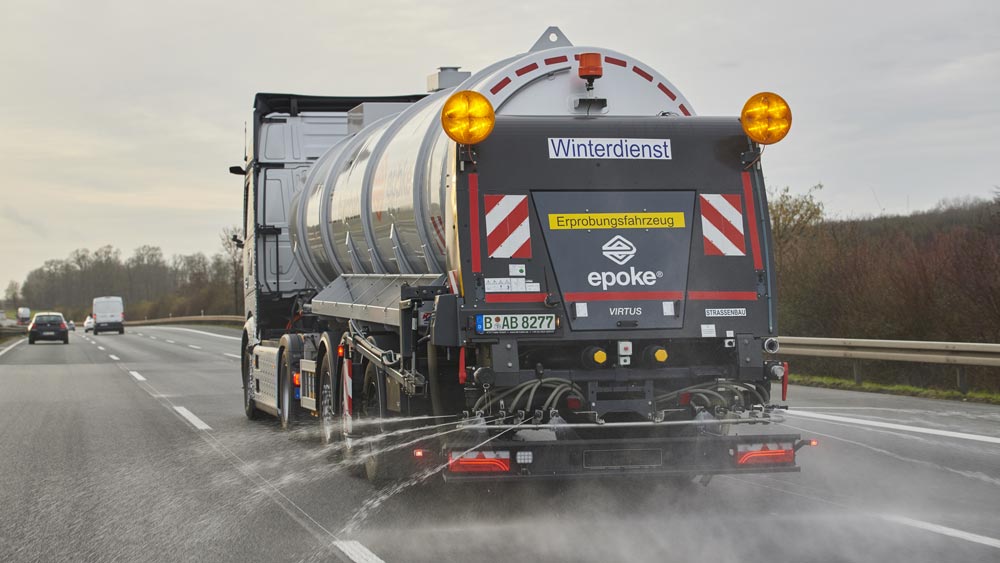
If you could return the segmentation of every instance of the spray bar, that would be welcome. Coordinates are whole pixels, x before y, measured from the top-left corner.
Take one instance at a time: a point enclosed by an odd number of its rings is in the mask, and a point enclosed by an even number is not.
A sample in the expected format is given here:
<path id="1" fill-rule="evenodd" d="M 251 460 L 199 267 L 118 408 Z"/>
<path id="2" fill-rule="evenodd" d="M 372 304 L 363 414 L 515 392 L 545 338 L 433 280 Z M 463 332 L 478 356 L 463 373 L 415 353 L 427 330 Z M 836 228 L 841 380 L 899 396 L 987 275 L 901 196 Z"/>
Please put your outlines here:
<path id="1" fill-rule="evenodd" d="M 764 418 L 733 419 L 719 420 L 662 421 L 658 422 L 651 421 L 608 423 L 568 423 L 555 425 L 551 424 L 499 424 L 495 425 L 485 424 L 471 424 L 461 427 L 461 429 L 509 429 L 513 428 L 534 429 L 545 429 L 556 430 L 570 428 L 610 429 L 630 427 L 690 426 L 717 426 L 733 424 L 760 424 L 783 423 L 786 418 L 779 416 Z"/>

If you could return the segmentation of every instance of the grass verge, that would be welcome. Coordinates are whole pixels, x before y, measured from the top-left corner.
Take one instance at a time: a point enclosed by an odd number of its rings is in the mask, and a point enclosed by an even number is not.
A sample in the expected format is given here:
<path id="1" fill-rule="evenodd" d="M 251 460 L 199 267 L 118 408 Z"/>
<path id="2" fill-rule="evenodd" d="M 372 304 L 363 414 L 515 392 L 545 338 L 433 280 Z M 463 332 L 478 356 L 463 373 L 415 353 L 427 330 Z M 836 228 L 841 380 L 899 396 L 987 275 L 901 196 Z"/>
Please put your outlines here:
<path id="1" fill-rule="evenodd" d="M 827 376 L 802 375 L 790 374 L 789 383 L 806 386 L 900 395 L 937 399 L 976 402 L 1000 405 L 1000 394 L 981 391 L 972 391 L 964 395 L 956 390 L 949 390 L 917 387 L 908 385 L 886 384 L 867 382 L 857 385 L 851 380 Z"/>

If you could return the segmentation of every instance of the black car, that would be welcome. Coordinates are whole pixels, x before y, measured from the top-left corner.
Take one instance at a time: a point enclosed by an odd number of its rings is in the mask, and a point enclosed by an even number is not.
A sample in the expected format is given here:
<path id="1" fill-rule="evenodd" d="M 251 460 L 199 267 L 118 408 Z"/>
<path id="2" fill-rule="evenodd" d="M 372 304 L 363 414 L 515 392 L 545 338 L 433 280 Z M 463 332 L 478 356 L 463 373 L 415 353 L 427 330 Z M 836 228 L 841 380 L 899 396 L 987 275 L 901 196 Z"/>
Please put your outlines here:
<path id="1" fill-rule="evenodd" d="M 60 340 L 65 344 L 69 344 L 68 326 L 62 314 L 57 312 L 42 312 L 36 314 L 28 329 L 28 338 L 29 344 L 34 344 L 36 340 Z"/>

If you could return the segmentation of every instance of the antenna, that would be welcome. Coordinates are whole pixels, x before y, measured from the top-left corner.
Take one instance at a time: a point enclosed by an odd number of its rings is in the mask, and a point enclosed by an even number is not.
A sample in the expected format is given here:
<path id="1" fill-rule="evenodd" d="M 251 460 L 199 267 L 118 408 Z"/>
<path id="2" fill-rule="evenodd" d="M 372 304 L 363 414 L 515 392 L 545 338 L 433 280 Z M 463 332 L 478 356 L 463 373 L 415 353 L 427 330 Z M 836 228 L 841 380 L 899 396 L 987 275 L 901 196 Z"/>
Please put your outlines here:
<path id="1" fill-rule="evenodd" d="M 248 122 L 244 121 L 244 162 L 248 162 L 248 153 L 247 132 L 247 123 Z"/>

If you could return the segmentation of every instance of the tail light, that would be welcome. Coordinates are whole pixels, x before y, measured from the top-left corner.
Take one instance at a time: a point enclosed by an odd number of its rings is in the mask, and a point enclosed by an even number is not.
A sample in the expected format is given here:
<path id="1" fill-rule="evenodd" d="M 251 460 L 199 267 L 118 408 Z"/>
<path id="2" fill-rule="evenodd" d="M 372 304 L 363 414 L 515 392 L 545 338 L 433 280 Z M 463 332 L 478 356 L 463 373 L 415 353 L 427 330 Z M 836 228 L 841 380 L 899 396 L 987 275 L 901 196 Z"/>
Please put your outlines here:
<path id="1" fill-rule="evenodd" d="M 35 324 L 36 323 L 32 322 L 28 325 L 28 330 L 31 331 L 35 329 Z"/>
<path id="2" fill-rule="evenodd" d="M 510 451 L 479 451 L 466 453 L 456 452 L 449 453 L 448 469 L 454 473 L 487 473 L 510 472 Z"/>
<path id="3" fill-rule="evenodd" d="M 63 323 L 60 323 L 60 329 L 63 330 L 67 330 L 67 325 L 65 322 L 61 322 Z"/>
<path id="4" fill-rule="evenodd" d="M 789 443 L 765 443 L 761 444 L 739 444 L 736 451 L 736 461 L 737 465 L 745 466 L 750 465 L 762 465 L 787 464 L 795 462 L 795 449 L 793 444 Z"/>
<path id="5" fill-rule="evenodd" d="M 293 375 L 293 384 L 296 388 L 300 386 L 300 379 L 301 375 L 300 372 L 295 372 Z"/>

